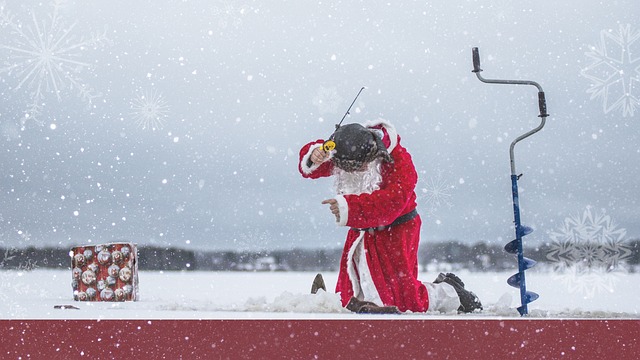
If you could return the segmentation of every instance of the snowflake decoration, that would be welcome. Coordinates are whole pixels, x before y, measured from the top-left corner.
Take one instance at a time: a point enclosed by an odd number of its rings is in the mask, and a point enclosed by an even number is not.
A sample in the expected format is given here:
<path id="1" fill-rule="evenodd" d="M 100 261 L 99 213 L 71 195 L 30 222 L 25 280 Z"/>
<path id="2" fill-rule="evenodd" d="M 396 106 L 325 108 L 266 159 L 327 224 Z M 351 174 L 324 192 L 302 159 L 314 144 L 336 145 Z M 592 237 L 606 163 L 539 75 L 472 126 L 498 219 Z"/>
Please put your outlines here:
<path id="1" fill-rule="evenodd" d="M 168 116 L 169 108 L 166 101 L 163 96 L 156 91 L 147 91 L 142 94 L 138 94 L 131 102 L 131 114 L 134 118 L 138 127 L 145 129 L 158 130 L 164 128 L 164 119 Z"/>
<path id="2" fill-rule="evenodd" d="M 248 229 L 245 231 L 240 232 L 238 236 L 233 238 L 233 243 L 236 249 L 241 252 L 250 249 L 253 245 L 258 244 L 265 246 L 270 243 L 270 237 L 267 231 L 256 229 Z"/>
<path id="3" fill-rule="evenodd" d="M 221 1 L 218 5 L 214 6 L 213 11 L 214 16 L 216 16 L 218 20 L 218 25 L 220 29 L 225 29 L 232 25 L 236 29 L 242 26 L 243 21 L 242 18 L 246 13 L 246 8 L 243 4 L 239 6 L 230 1 Z"/>
<path id="4" fill-rule="evenodd" d="M 8 228 L 2 233 L 0 233 L 0 239 L 9 239 L 15 242 L 17 237 L 17 243 L 21 246 L 27 246 L 31 245 L 30 242 L 32 236 L 30 232 L 26 230 L 22 230 L 15 227 Z M 0 220 L 2 220 L 2 217 L 0 213 Z M 0 265 L 4 263 L 0 260 Z"/>
<path id="5" fill-rule="evenodd" d="M 493 18 L 498 21 L 505 22 L 513 19 L 515 11 L 514 6 L 512 1 L 508 0 L 493 0 L 488 7 Z"/>
<path id="6" fill-rule="evenodd" d="M 330 114 L 335 114 L 342 103 L 343 99 L 338 95 L 336 87 L 325 88 L 321 86 L 312 101 L 313 105 L 316 106 L 321 114 L 329 113 Z"/>
<path id="7" fill-rule="evenodd" d="M 21 276 L 23 271 L 29 271 L 37 268 L 36 263 L 30 260 L 24 263 L 20 263 L 15 269 L 8 269 L 8 263 L 12 261 L 18 254 L 17 248 L 9 248 L 4 251 L 0 260 L 0 302 L 3 316 L 16 317 L 23 317 L 26 313 L 26 309 L 22 304 L 22 300 L 30 294 L 32 290 L 30 285 L 21 281 L 13 281 Z"/>
<path id="8" fill-rule="evenodd" d="M 0 75 L 5 74 L 14 78 L 17 84 L 12 85 L 12 89 L 17 92 L 23 90 L 30 98 L 25 109 L 25 114 L 21 121 L 23 126 L 29 118 L 42 126 L 38 118 L 41 114 L 48 96 L 55 95 L 58 101 L 62 101 L 63 94 L 73 90 L 89 107 L 101 94 L 87 84 L 81 77 L 82 72 L 90 68 L 90 64 L 80 60 L 83 50 L 105 44 L 109 41 L 104 33 L 95 33 L 88 37 L 75 35 L 76 23 L 67 27 L 60 15 L 60 10 L 67 0 L 54 0 L 52 13 L 44 20 L 38 19 L 32 10 L 32 22 L 23 23 L 7 10 L 4 3 L 0 3 L 0 28 L 7 30 L 0 45 L 0 50 L 5 58 L 0 65 Z"/>
<path id="9" fill-rule="evenodd" d="M 15 248 L 6 248 L 4 252 L 4 253 L 1 260 L 0 258 L 0 269 L 5 269 L 7 265 L 7 263 L 15 258 L 16 250 Z"/>
<path id="10" fill-rule="evenodd" d="M 591 207 L 587 207 L 583 214 L 567 218 L 559 229 L 550 233 L 552 241 L 551 248 L 546 257 L 554 264 L 554 276 L 567 286 L 571 292 L 578 291 L 584 294 L 586 298 L 593 298 L 597 292 L 606 291 L 613 291 L 614 286 L 626 272 L 626 261 L 632 254 L 631 250 L 624 240 L 626 229 L 618 229 L 610 217 L 604 213 L 593 212 Z"/>
<path id="11" fill-rule="evenodd" d="M 0 275 L 0 304 L 2 304 L 0 313 L 4 319 L 7 315 L 9 317 L 21 317 L 26 315 L 26 308 L 20 305 L 22 296 L 29 291 L 29 286 L 24 284 L 17 284 L 12 281 L 15 275 L 14 271 L 1 270 Z"/>
<path id="12" fill-rule="evenodd" d="M 605 114 L 615 110 L 621 110 L 623 117 L 633 116 L 640 103 L 640 98 L 636 95 L 632 94 L 632 90 L 637 90 L 640 83 L 640 41 L 636 41 L 640 38 L 640 31 L 634 31 L 629 24 L 620 26 L 618 31 L 604 30 L 600 31 L 600 46 L 592 46 L 591 51 L 585 52 L 586 56 L 593 60 L 593 63 L 581 71 L 582 76 L 592 81 L 592 87 L 586 91 L 591 95 L 590 99 L 601 98 L 603 102 L 603 109 Z"/>
<path id="13" fill-rule="evenodd" d="M 452 207 L 451 198 L 451 190 L 455 188 L 447 182 L 442 175 L 442 171 L 438 171 L 437 176 L 428 178 L 424 187 L 420 190 L 422 194 L 418 197 L 427 203 L 428 212 L 432 214 L 434 213 L 443 206 Z"/>
<path id="14" fill-rule="evenodd" d="M 4 137 L 7 141 L 11 141 L 19 139 L 21 135 L 20 132 L 20 126 L 17 124 L 11 122 L 5 121 L 0 126 L 0 131 Z M 2 221 L 1 217 L 0 221 Z"/>
<path id="15" fill-rule="evenodd" d="M 19 250 L 14 247 L 4 248 L 4 252 L 0 254 L 0 317 L 7 317 L 20 318 L 27 314 L 27 309 L 23 303 L 24 299 L 36 296 L 42 297 L 47 295 L 46 291 L 38 287 L 33 288 L 30 283 L 24 281 L 22 277 L 25 272 L 34 270 L 38 268 L 37 260 L 29 259 L 24 260 Z M 23 245 L 30 241 L 31 236 L 29 232 L 20 230 L 13 228 L 8 236 L 13 237 L 17 234 L 19 241 Z"/>
<path id="16" fill-rule="evenodd" d="M 17 232 L 20 238 L 20 242 L 23 244 L 28 243 L 31 239 L 31 234 L 27 231 L 17 230 Z"/>

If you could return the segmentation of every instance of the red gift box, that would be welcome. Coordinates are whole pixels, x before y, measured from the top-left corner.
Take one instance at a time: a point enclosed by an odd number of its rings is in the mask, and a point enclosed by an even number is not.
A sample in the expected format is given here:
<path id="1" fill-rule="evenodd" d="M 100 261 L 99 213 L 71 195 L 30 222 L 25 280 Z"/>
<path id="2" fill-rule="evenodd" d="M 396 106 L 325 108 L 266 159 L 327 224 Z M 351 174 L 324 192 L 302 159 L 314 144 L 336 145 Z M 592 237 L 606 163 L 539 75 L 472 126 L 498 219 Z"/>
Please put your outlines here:
<path id="1" fill-rule="evenodd" d="M 138 285 L 137 250 L 136 245 L 132 243 L 110 243 L 106 244 L 78 246 L 72 248 L 70 252 L 72 272 L 72 284 L 74 301 L 134 301 L 139 300 Z"/>

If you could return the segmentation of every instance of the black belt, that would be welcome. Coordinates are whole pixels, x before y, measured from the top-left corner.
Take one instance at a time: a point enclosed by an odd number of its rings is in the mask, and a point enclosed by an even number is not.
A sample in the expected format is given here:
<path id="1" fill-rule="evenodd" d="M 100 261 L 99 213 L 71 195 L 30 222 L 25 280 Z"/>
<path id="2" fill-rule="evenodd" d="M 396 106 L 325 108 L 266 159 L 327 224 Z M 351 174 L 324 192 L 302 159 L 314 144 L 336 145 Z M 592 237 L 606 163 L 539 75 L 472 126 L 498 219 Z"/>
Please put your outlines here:
<path id="1" fill-rule="evenodd" d="M 383 226 L 364 228 L 351 228 L 351 230 L 358 231 L 370 231 L 368 232 L 376 231 L 380 231 L 402 224 L 411 220 L 415 218 L 418 214 L 417 210 L 413 208 L 413 210 L 395 219 L 391 224 Z"/>

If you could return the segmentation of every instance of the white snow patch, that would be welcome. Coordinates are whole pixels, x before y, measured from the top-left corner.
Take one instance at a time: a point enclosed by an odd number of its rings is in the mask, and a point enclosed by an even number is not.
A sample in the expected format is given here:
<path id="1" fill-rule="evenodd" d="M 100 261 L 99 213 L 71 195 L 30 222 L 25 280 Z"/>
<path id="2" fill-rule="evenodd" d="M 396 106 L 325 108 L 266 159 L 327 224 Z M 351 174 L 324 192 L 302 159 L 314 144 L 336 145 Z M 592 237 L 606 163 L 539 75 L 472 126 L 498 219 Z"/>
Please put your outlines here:
<path id="1" fill-rule="evenodd" d="M 513 272 L 480 273 L 465 271 L 456 272 L 463 280 L 466 286 L 480 298 L 484 307 L 483 311 L 470 314 L 428 312 L 397 315 L 365 315 L 352 313 L 342 307 L 339 296 L 334 291 L 338 273 L 332 272 L 323 273 L 328 292 L 320 291 L 316 294 L 310 294 L 311 285 L 316 272 L 211 272 L 195 271 L 173 272 L 141 271 L 139 275 L 141 300 L 134 302 L 110 303 L 73 301 L 70 269 L 37 269 L 29 271 L 0 270 L 0 300 L 0 319 L 320 319 L 402 318 L 421 319 L 485 319 L 520 318 L 516 308 L 520 305 L 519 290 L 506 285 L 506 280 Z M 540 294 L 540 298 L 529 305 L 529 318 L 640 318 L 640 305 L 636 300 L 640 292 L 639 287 L 620 285 L 613 292 L 587 299 L 555 280 L 552 272 L 537 271 L 533 268 L 527 272 L 527 289 Z M 625 274 L 624 284 L 640 283 L 640 274 Z M 434 273 L 421 273 L 418 278 L 424 281 L 434 278 Z M 73 305 L 81 309 L 54 309 L 54 305 Z"/>

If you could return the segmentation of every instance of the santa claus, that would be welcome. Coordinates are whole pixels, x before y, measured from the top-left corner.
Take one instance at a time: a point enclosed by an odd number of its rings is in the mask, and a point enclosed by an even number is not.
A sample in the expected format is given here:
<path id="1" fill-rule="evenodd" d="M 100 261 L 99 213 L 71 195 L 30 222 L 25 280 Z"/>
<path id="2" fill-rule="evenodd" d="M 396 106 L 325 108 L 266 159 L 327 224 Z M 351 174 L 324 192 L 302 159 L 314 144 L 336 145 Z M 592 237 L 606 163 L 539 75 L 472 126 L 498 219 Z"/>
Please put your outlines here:
<path id="1" fill-rule="evenodd" d="M 349 227 L 341 259 L 336 291 L 341 297 L 342 305 L 355 312 L 362 313 L 424 312 L 428 310 L 469 312 L 482 308 L 480 302 L 474 294 L 464 288 L 462 281 L 453 274 L 440 274 L 432 284 L 417 280 L 418 270 L 417 255 L 421 224 L 421 219 L 416 210 L 416 193 L 417 173 L 409 153 L 400 143 L 400 138 L 394 126 L 385 120 L 380 119 L 363 124 L 351 124 L 339 126 L 328 141 L 319 140 L 306 144 L 300 151 L 299 172 L 306 178 L 335 177 L 335 197 L 324 201 L 335 216 L 337 225 Z"/>

